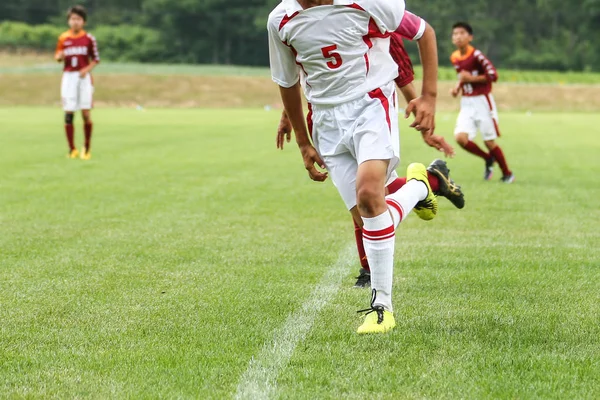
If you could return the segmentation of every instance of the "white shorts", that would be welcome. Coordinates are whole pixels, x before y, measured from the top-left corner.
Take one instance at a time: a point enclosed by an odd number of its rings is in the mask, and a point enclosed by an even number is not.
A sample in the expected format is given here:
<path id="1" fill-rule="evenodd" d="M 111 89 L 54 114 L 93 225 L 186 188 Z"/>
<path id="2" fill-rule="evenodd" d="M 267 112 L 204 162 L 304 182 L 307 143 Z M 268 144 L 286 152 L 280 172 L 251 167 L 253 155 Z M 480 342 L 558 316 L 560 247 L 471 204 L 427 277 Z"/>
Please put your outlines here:
<path id="1" fill-rule="evenodd" d="M 82 110 L 88 110 L 92 109 L 93 103 L 93 95 L 94 89 L 91 76 L 89 73 L 83 78 L 80 77 L 79 72 L 75 71 L 70 72 L 64 72 L 62 77 L 61 94 L 64 111 L 71 112 Z"/>
<path id="2" fill-rule="evenodd" d="M 489 95 L 469 96 L 463 96 L 461 100 L 461 109 L 457 121 L 455 131 L 455 135 L 461 133 L 467 133 L 470 140 L 474 140 L 479 130 L 484 140 L 496 140 L 500 135 L 498 124 L 498 114 L 495 102 L 493 97 L 490 93 Z"/>
<path id="3" fill-rule="evenodd" d="M 339 192 L 346 206 L 349 210 L 357 206 L 356 185 L 356 178 L 359 165 L 366 161 L 373 160 L 390 160 L 387 184 L 391 183 L 397 177 L 395 170 L 400 160 L 400 151 L 396 92 L 394 82 L 391 83 L 366 95 L 362 98 L 335 106 L 313 106 L 309 120 L 311 126 L 313 139 L 316 149 L 323 159 L 332 180 Z"/>

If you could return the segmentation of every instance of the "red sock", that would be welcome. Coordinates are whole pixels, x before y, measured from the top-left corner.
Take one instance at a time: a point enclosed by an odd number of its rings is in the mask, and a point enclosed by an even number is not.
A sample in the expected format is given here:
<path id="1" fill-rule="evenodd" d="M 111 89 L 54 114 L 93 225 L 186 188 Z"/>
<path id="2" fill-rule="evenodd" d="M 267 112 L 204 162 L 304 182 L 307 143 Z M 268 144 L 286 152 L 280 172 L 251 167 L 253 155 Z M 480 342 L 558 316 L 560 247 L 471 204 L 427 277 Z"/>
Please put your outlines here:
<path id="1" fill-rule="evenodd" d="M 73 124 L 65 124 L 65 130 L 68 143 L 70 150 L 71 151 L 75 150 L 74 137 L 74 128 Z"/>
<path id="2" fill-rule="evenodd" d="M 482 150 L 478 145 L 471 141 L 468 141 L 466 145 L 463 148 L 467 151 L 473 154 L 486 160 L 490 158 L 490 154 L 487 153 Z"/>
<path id="3" fill-rule="evenodd" d="M 437 192 L 439 189 L 439 182 L 437 176 L 434 175 L 429 172 L 428 173 L 428 177 L 429 183 L 433 192 Z"/>
<path id="4" fill-rule="evenodd" d="M 402 187 L 406 184 L 406 179 L 407 178 L 403 177 L 402 178 L 398 178 L 388 185 L 387 187 L 389 194 L 391 194 L 395 193 Z"/>
<path id="5" fill-rule="evenodd" d="M 85 144 L 85 148 L 88 153 L 90 150 L 91 144 L 91 140 L 93 125 L 90 121 L 90 123 L 86 123 L 84 124 Z"/>
<path id="6" fill-rule="evenodd" d="M 500 166 L 502 170 L 504 176 L 507 176 L 512 174 L 508 166 L 504 155 L 503 152 L 499 146 L 496 146 L 492 151 L 491 149 L 491 154 L 493 155 Z"/>
<path id="7" fill-rule="evenodd" d="M 388 185 L 387 187 L 389 194 L 395 193 L 406 184 L 408 178 L 404 177 L 400 177 L 402 178 L 398 178 Z M 428 178 L 432 191 L 437 192 L 439 189 L 439 185 L 438 178 L 434 175 L 428 172 Z"/>
<path id="8" fill-rule="evenodd" d="M 370 269 L 363 243 L 363 235 L 362 230 L 354 220 L 355 233 L 356 243 L 361 265 L 365 270 L 370 271 Z"/>

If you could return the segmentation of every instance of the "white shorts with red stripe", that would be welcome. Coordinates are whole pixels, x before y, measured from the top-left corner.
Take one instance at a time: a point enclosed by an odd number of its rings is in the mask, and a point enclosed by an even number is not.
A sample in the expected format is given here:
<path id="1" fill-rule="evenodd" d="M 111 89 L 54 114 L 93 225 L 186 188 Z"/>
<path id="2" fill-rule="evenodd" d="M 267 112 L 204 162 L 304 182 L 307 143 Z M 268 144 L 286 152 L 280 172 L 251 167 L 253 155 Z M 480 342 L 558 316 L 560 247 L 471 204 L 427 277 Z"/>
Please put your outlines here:
<path id="1" fill-rule="evenodd" d="M 388 184 L 398 177 L 394 172 L 400 161 L 400 152 L 397 103 L 394 81 L 387 85 L 373 91 L 359 99 L 335 106 L 321 106 L 313 105 L 309 122 L 312 121 L 312 134 L 315 147 L 325 163 L 330 176 L 348 209 L 352 209 L 357 204 L 356 195 L 356 177 L 359 165 L 370 160 L 390 160 L 388 171 Z"/>
<path id="2" fill-rule="evenodd" d="M 500 132 L 498 126 L 498 114 L 495 102 L 492 94 L 487 95 L 471 96 L 463 96 L 461 102 L 461 109 L 457 121 L 455 131 L 455 135 L 461 133 L 467 133 L 470 140 L 474 140 L 479 130 L 484 140 L 494 140 L 500 136 Z"/>

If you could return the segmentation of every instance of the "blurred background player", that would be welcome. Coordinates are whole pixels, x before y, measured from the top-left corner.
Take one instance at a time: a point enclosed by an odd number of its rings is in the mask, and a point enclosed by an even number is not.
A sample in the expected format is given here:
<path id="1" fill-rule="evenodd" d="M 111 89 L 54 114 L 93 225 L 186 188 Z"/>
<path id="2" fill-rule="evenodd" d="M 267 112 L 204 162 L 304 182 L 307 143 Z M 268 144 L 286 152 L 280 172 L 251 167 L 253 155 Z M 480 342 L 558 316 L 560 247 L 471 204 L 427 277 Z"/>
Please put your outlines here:
<path id="1" fill-rule="evenodd" d="M 87 12 L 83 6 L 75 6 L 68 9 L 67 16 L 69 30 L 60 35 L 57 46 L 55 56 L 56 61 L 64 63 L 64 67 L 61 88 L 62 105 L 65 112 L 65 128 L 69 149 L 69 158 L 75 158 L 80 157 L 85 160 L 89 160 L 91 156 L 90 150 L 93 125 L 90 116 L 93 103 L 93 84 L 90 72 L 100 61 L 96 39 L 83 29 L 87 21 Z M 74 141 L 74 128 L 73 124 L 74 112 L 81 110 L 84 123 L 85 142 L 81 154 L 77 151 Z"/>
<path id="2" fill-rule="evenodd" d="M 498 124 L 498 113 L 492 93 L 492 83 L 498 81 L 498 75 L 496 69 L 489 59 L 480 51 L 471 46 L 473 38 L 473 28 L 467 23 L 459 22 L 453 25 L 452 40 L 457 50 L 451 55 L 451 61 L 458 73 L 459 82 L 451 92 L 452 96 L 457 97 L 462 91 L 461 108 L 455 130 L 456 142 L 467 151 L 485 160 L 484 180 L 490 180 L 493 173 L 493 163 L 497 161 L 503 173 L 502 182 L 511 183 L 516 179 L 508 166 L 502 150 L 495 141 L 500 135 Z M 485 144 L 489 152 L 483 150 L 473 142 L 479 129 L 481 133 Z"/>
<path id="3" fill-rule="evenodd" d="M 418 41 L 422 37 L 426 27 L 426 21 L 406 10 L 401 25 L 390 37 L 390 47 L 389 51 L 394 61 L 398 66 L 398 76 L 394 81 L 408 104 L 418 97 L 413 83 L 414 79 L 414 71 L 412 62 L 404 47 L 403 39 Z M 362 228 L 353 219 L 356 242 L 361 267 L 354 286 L 358 288 L 369 287 L 371 283 L 370 266 L 364 249 Z M 291 139 L 292 126 L 284 109 L 279 126 L 277 136 L 277 147 L 283 149 L 286 138 L 289 143 Z M 444 161 L 436 159 L 428 169 L 428 174 L 443 174 L 447 177 L 449 172 Z M 434 135 L 438 150 L 444 152 L 446 156 L 454 157 L 454 150 L 442 137 Z M 406 183 L 406 177 L 399 177 L 387 186 L 387 194 L 394 194 Z M 464 207 L 464 199 L 460 196 L 452 196 L 453 201 L 458 208 Z M 433 189 L 437 196 L 441 194 L 436 185 Z M 461 188 L 451 188 L 459 193 Z M 436 182 L 435 178 L 430 181 Z"/>

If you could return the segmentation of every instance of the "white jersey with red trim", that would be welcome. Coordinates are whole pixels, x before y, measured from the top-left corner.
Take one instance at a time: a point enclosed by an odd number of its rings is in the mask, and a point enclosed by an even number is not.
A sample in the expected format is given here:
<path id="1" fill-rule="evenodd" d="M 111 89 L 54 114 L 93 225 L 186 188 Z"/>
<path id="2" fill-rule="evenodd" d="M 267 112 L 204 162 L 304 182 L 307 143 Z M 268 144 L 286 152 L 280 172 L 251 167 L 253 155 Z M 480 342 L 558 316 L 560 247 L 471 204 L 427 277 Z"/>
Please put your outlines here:
<path id="1" fill-rule="evenodd" d="M 268 22 L 270 62 L 273 81 L 279 85 L 287 88 L 296 84 L 301 73 L 306 97 L 310 103 L 321 105 L 336 105 L 357 99 L 376 89 L 381 87 L 394 80 L 398 75 L 398 67 L 389 53 L 390 41 L 389 36 L 399 28 L 405 13 L 404 0 L 334 0 L 333 5 L 317 6 L 304 10 L 297 0 L 284 0 L 270 13 Z"/>

